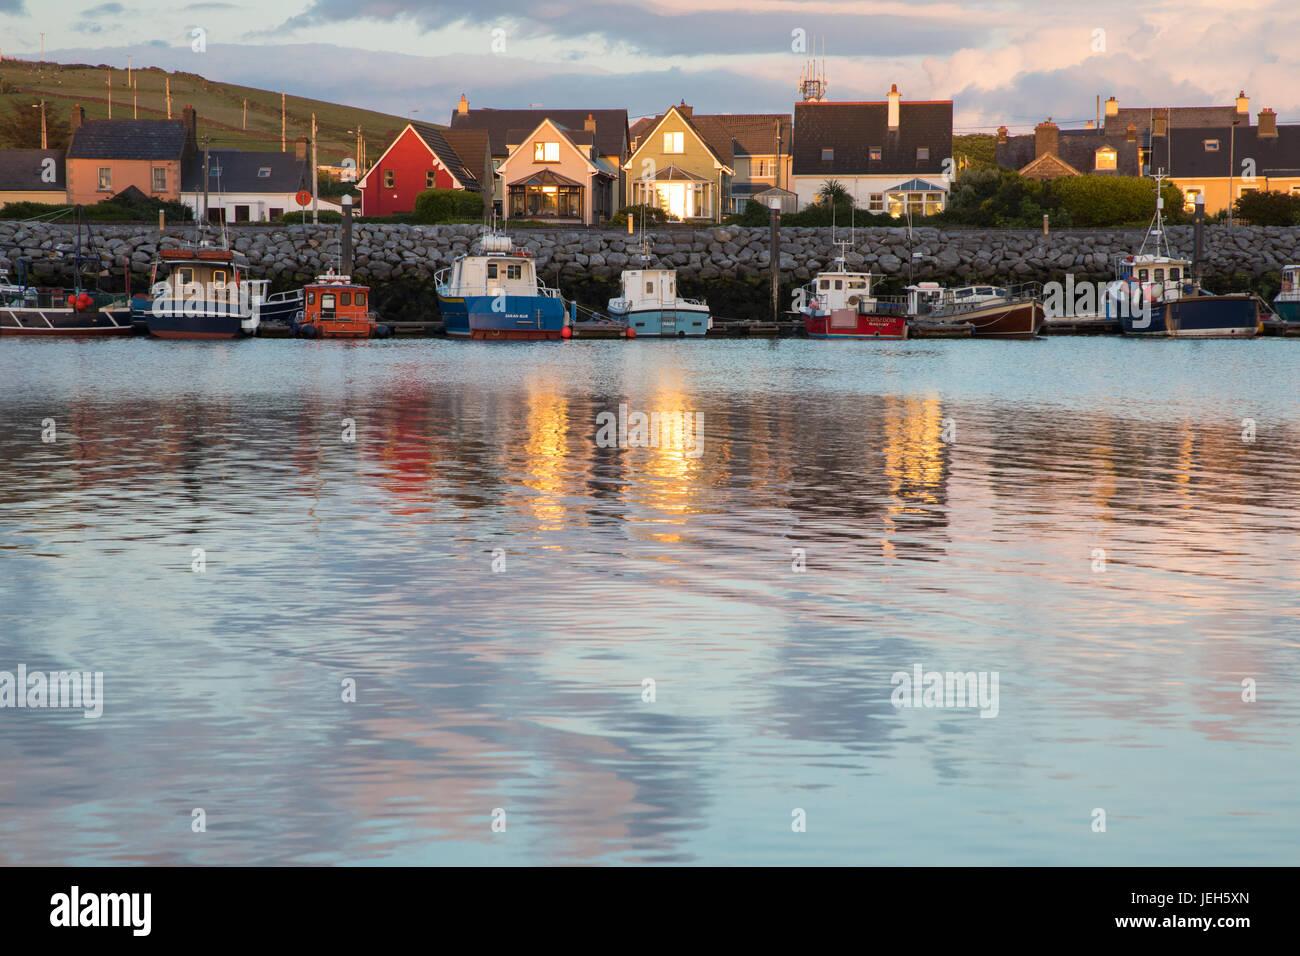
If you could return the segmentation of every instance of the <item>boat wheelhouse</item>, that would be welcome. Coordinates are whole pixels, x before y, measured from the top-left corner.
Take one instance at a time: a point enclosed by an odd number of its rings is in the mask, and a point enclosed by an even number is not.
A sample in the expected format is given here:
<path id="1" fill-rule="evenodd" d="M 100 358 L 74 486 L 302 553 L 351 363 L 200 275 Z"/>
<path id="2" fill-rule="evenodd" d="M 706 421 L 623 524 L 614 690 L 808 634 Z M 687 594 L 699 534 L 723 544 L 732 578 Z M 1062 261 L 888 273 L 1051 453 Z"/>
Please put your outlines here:
<path id="1" fill-rule="evenodd" d="M 478 240 L 475 250 L 457 257 L 451 266 L 435 274 L 435 288 L 446 334 L 454 337 L 497 340 L 502 339 L 530 340 L 562 338 L 569 319 L 559 290 L 544 286 L 537 273 L 536 262 L 528 252 L 514 249 L 510 237 L 487 233 Z"/>
<path id="2" fill-rule="evenodd" d="M 1300 265 L 1291 264 L 1284 267 L 1282 271 L 1282 284 L 1281 289 L 1273 301 L 1273 308 L 1280 318 L 1289 322 L 1300 322 Z"/>
<path id="3" fill-rule="evenodd" d="M 677 293 L 677 272 L 671 268 L 623 270 L 620 278 L 621 296 L 609 300 L 607 310 L 613 319 L 626 321 L 636 336 L 689 337 L 705 336 L 712 327 L 712 319 L 707 302 L 681 297 Z"/>
<path id="4" fill-rule="evenodd" d="M 152 297 L 145 319 L 150 333 L 161 338 L 194 339 L 227 339 L 253 334 L 258 327 L 260 307 L 266 297 L 269 280 L 252 280 L 241 274 L 242 257 L 230 249 L 200 248 L 165 248 L 160 250 L 154 266 L 151 284 Z"/>
<path id="5" fill-rule="evenodd" d="M 350 276 L 331 273 L 320 276 L 302 290 L 303 310 L 294 317 L 293 335 L 307 338 L 379 338 L 388 336 L 391 332 L 386 325 L 379 324 L 375 315 L 370 309 L 370 287 L 353 282 Z"/>
<path id="6" fill-rule="evenodd" d="M 796 304 L 799 312 L 804 316 L 806 332 L 811 339 L 903 339 L 907 337 L 907 301 L 905 297 L 882 297 L 874 295 L 872 289 L 874 277 L 871 272 L 849 272 L 845 267 L 847 242 L 840 242 L 841 251 L 837 257 L 835 269 L 818 273 L 811 283 L 796 291 Z"/>
<path id="7" fill-rule="evenodd" d="M 1041 288 L 1036 282 L 1008 287 L 985 284 L 945 289 L 932 282 L 908 286 L 908 311 L 913 318 L 932 323 L 964 324 L 970 326 L 972 337 L 1015 339 L 1033 339 L 1042 328 L 1045 315 L 1041 299 Z"/>

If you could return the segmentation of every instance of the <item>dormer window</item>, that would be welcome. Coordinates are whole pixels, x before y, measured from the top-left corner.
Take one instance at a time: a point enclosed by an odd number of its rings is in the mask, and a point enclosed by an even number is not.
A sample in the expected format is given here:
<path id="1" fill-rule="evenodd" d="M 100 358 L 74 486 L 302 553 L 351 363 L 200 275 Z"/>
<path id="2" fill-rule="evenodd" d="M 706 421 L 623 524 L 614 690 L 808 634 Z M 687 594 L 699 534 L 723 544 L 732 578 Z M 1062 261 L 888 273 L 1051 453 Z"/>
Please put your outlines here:
<path id="1" fill-rule="evenodd" d="M 916 151 L 916 158 L 917 162 L 928 162 L 930 157 L 930 151 L 928 147 L 918 147 Z"/>
<path id="2" fill-rule="evenodd" d="M 869 161 L 876 162 L 882 161 L 883 151 L 882 147 L 878 146 L 871 146 L 869 152 Z"/>
<path id="3" fill-rule="evenodd" d="M 1219 139 L 1207 139 L 1203 141 L 1204 149 L 1207 152 L 1215 152 L 1219 151 L 1220 143 Z"/>
<path id="4" fill-rule="evenodd" d="M 834 161 L 834 148 L 822 148 L 821 153 L 821 157 L 822 161 Z"/>
<path id="5" fill-rule="evenodd" d="M 271 167 L 260 167 L 258 170 L 258 177 L 263 179 L 271 177 Z"/>
<path id="6" fill-rule="evenodd" d="M 559 162 L 559 142 L 536 142 L 534 145 L 534 162 L 538 162 L 555 163 Z"/>
<path id="7" fill-rule="evenodd" d="M 1095 169 L 1099 171 L 1110 170 L 1112 171 L 1117 169 L 1117 152 L 1113 148 L 1107 147 L 1102 147 L 1096 151 L 1095 158 Z"/>

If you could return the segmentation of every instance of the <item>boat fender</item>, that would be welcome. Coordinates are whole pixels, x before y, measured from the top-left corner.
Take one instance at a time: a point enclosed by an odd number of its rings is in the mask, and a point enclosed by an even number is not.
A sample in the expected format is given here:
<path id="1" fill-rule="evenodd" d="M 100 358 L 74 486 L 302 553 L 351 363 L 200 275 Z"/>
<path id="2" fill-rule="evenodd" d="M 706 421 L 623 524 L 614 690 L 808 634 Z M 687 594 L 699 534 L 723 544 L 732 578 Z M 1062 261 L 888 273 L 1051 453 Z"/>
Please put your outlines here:
<path id="1" fill-rule="evenodd" d="M 636 333 L 635 329 L 630 326 L 625 330 L 625 334 L 627 338 L 632 339 L 636 338 Z"/>
<path id="2" fill-rule="evenodd" d="M 392 330 L 386 325 L 380 324 L 375 326 L 375 335 L 379 338 L 386 338 L 392 336 Z"/>
<path id="3" fill-rule="evenodd" d="M 573 329 L 568 325 L 564 325 L 561 330 L 561 337 L 566 340 L 571 338 L 573 334 Z"/>
<path id="4" fill-rule="evenodd" d="M 306 324 L 299 327 L 302 337 L 309 339 L 313 339 L 317 337 L 318 333 L 316 326 L 310 324 Z"/>

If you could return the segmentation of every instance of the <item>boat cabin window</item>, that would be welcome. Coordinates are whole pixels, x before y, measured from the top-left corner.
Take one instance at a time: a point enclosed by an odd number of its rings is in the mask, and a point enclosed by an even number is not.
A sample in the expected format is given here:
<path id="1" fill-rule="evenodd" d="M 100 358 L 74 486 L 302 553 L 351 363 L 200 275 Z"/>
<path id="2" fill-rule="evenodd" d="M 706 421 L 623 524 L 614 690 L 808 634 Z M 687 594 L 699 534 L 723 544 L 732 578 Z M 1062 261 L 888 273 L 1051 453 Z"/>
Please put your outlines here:
<path id="1" fill-rule="evenodd" d="M 184 285 L 188 285 L 194 282 L 194 272 L 192 268 L 187 267 L 179 269 L 179 274 L 180 282 Z"/>
<path id="2" fill-rule="evenodd" d="M 347 292 L 341 292 L 339 295 L 339 301 L 341 306 L 351 306 L 351 293 Z"/>
<path id="3" fill-rule="evenodd" d="M 865 280 L 859 279 L 854 280 L 850 280 L 848 284 L 848 289 L 857 289 L 861 290 L 866 288 L 866 284 Z"/>
<path id="4" fill-rule="evenodd" d="M 212 282 L 217 285 L 225 285 L 227 278 L 227 273 L 223 270 L 214 270 L 212 274 Z"/>
<path id="5" fill-rule="evenodd" d="M 519 264 L 507 264 L 507 279 L 518 279 L 522 277 L 522 266 Z"/>
<path id="6" fill-rule="evenodd" d="M 647 281 L 645 290 L 647 294 L 652 294 L 654 291 L 654 285 L 653 281 Z"/>
<path id="7" fill-rule="evenodd" d="M 321 308 L 324 310 L 333 310 L 335 307 L 335 295 L 331 293 L 326 293 L 321 295 Z"/>
<path id="8" fill-rule="evenodd" d="M 978 295 L 995 295 L 994 290 L 990 287 L 981 287 L 976 290 Z"/>
<path id="9" fill-rule="evenodd" d="M 497 263 L 493 262 L 487 263 L 487 279 L 498 278 L 498 270 Z"/>
<path id="10" fill-rule="evenodd" d="M 1144 268 L 1138 270 L 1138 277 L 1139 281 L 1144 282 L 1148 281 L 1149 277 L 1149 270 Z"/>
<path id="11" fill-rule="evenodd" d="M 825 291 L 830 289 L 830 280 L 826 279 L 821 279 L 819 285 L 821 290 Z"/>
<path id="12" fill-rule="evenodd" d="M 308 305 L 314 305 L 316 300 L 314 292 L 308 292 L 306 298 Z"/>
<path id="13" fill-rule="evenodd" d="M 955 298 L 962 299 L 971 296 L 974 292 L 974 290 L 969 288 L 964 288 L 956 291 Z"/>
<path id="14" fill-rule="evenodd" d="M 673 280 L 669 279 L 667 283 L 666 294 L 670 296 L 674 294 L 674 285 Z"/>
<path id="15" fill-rule="evenodd" d="M 1158 282 L 1163 282 L 1165 277 L 1165 273 L 1163 268 L 1158 268 L 1154 270 L 1154 280 Z"/>
<path id="16" fill-rule="evenodd" d="M 1180 277 L 1180 269 L 1176 267 L 1171 267 L 1168 271 L 1168 278 L 1172 281 L 1177 281 Z"/>
<path id="17" fill-rule="evenodd" d="M 355 304 L 358 306 L 365 306 L 366 302 L 366 293 L 362 292 L 357 292 L 356 295 Z"/>

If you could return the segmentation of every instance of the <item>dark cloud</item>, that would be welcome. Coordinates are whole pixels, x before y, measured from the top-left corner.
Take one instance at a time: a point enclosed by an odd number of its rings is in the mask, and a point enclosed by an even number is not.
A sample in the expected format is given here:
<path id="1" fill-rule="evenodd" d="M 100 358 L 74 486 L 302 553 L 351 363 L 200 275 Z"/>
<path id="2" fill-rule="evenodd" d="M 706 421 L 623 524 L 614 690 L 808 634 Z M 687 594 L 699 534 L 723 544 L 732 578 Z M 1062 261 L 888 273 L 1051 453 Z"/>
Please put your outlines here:
<path id="1" fill-rule="evenodd" d="M 125 10 L 124 6 L 120 3 L 114 2 L 110 2 L 97 5 L 89 8 L 82 12 L 82 16 L 88 19 L 92 19 L 105 16 L 110 16 L 122 14 Z"/>
<path id="2" fill-rule="evenodd" d="M 448 11 L 446 4 L 429 0 L 314 0 L 303 13 L 287 21 L 281 28 L 295 29 L 360 19 L 387 21 L 410 18 L 425 32 L 439 31 L 454 23 L 482 27 L 484 51 L 490 48 L 493 29 L 504 29 L 507 42 L 549 37 L 574 39 L 588 37 L 601 46 L 621 44 L 650 55 L 723 55 L 792 53 L 795 29 L 802 30 L 809 46 L 813 37 L 826 38 L 826 52 L 831 55 L 944 55 L 964 47 L 981 44 L 992 36 L 987 29 L 900 16 L 836 13 L 707 11 L 682 14 L 661 14 L 624 0 L 600 4 L 562 0 L 542 4 L 520 0 L 477 0 L 471 10 Z"/>
<path id="3" fill-rule="evenodd" d="M 24 12 L 24 5 L 23 0 L 0 0 L 0 13 L 8 13 L 19 14 Z"/>

